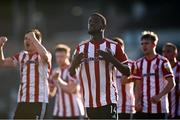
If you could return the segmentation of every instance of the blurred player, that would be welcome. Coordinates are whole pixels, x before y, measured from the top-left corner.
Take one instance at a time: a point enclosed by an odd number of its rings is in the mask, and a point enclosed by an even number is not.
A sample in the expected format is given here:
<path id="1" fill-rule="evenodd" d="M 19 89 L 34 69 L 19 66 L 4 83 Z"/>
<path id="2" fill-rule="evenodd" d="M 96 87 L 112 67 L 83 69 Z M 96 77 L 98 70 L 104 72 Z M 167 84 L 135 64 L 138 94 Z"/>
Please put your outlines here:
<path id="1" fill-rule="evenodd" d="M 169 102 L 169 107 L 171 118 L 175 118 L 173 117 L 177 118 L 175 119 L 180 118 L 180 98 L 179 100 L 180 92 L 180 62 L 177 61 L 177 57 L 178 53 L 177 47 L 174 44 L 170 43 L 166 43 L 163 48 L 163 56 L 165 56 L 169 61 L 173 70 L 174 75 L 176 84 L 175 88 L 168 94 Z"/>
<path id="2" fill-rule="evenodd" d="M 134 83 L 132 79 L 132 76 L 129 77 L 123 76 L 122 75 L 118 70 L 116 73 L 116 80 L 118 92 L 118 94 L 119 98 L 118 96 L 117 108 L 118 118 L 121 119 L 132 119 L 133 115 L 134 112 L 135 114 L 135 104 L 134 87 Z M 112 39 L 114 40 L 112 41 L 115 41 L 119 43 L 122 47 L 123 51 L 124 49 L 124 44 L 123 40 L 117 37 Z M 128 64 L 130 67 L 132 72 L 134 69 L 134 62 L 130 60 L 128 60 Z"/>
<path id="3" fill-rule="evenodd" d="M 51 55 L 41 43 L 42 39 L 41 37 L 41 33 L 37 29 L 33 29 L 25 34 L 24 40 L 24 44 L 25 50 L 24 50 L 17 54 L 12 57 L 4 58 L 3 49 L 3 47 L 8 38 L 4 37 L 0 37 L 0 45 L 1 49 L 0 54 L 0 66 L 3 67 L 14 67 L 18 65 L 19 65 L 20 69 L 20 85 L 18 95 L 18 103 L 14 118 L 19 119 L 17 118 L 39 119 L 43 118 L 46 109 L 46 105 L 48 102 L 48 96 L 49 92 L 48 85 L 48 79 L 50 71 L 51 65 Z"/>
<path id="4" fill-rule="evenodd" d="M 84 116 L 84 108 L 80 92 L 80 85 L 68 79 L 68 71 L 70 64 L 69 60 L 70 54 L 70 49 L 68 46 L 61 44 L 60 44 L 56 46 L 55 50 L 55 54 L 56 62 L 58 65 L 58 67 L 54 69 L 50 78 L 51 80 L 55 80 L 54 84 L 57 86 L 51 92 L 51 94 L 52 96 L 56 94 L 56 97 L 55 102 L 53 115 L 55 119 L 78 119 Z"/>
<path id="5" fill-rule="evenodd" d="M 168 103 L 168 94 L 172 89 L 175 85 L 175 83 L 172 70 L 169 62 L 166 58 L 156 53 L 156 48 L 158 40 L 157 36 L 154 32 L 145 31 L 142 36 L 141 39 L 141 47 L 144 54 L 144 57 L 143 57 L 138 60 L 137 61 L 137 65 L 135 69 L 136 69 L 134 73 L 135 77 L 137 78 L 135 86 L 135 92 L 136 100 L 135 98 L 136 104 L 136 108 L 137 112 L 142 110 L 142 113 L 138 115 L 137 113 L 136 118 L 153 119 L 162 119 L 167 118 L 168 112 L 169 114 Z"/>
<path id="6" fill-rule="evenodd" d="M 106 25 L 106 20 L 102 15 L 98 13 L 94 13 L 89 17 L 88 26 L 88 32 L 91 36 L 92 37 L 88 40 L 84 41 L 80 44 L 77 47 L 75 55 L 71 65 L 70 72 L 71 77 L 75 75 L 76 71 L 75 71 L 79 66 L 80 72 L 80 78 L 83 88 L 83 96 L 85 101 L 85 105 L 87 112 L 87 114 L 90 119 L 93 118 L 116 118 L 117 116 L 116 112 L 117 106 L 116 107 L 117 99 L 117 91 L 115 78 L 113 77 L 114 67 L 115 66 L 121 73 L 127 75 L 127 77 L 130 73 L 130 70 L 128 66 L 121 63 L 126 62 L 127 62 L 127 58 L 126 55 L 119 44 L 118 43 L 104 37 L 104 32 Z"/>

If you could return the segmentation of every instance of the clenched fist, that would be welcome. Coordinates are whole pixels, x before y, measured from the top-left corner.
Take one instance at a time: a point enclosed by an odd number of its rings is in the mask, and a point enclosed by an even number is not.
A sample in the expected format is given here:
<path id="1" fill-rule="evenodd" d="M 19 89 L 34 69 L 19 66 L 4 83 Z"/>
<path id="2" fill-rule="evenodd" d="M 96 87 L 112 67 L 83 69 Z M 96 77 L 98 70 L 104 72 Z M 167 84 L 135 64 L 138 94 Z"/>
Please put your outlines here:
<path id="1" fill-rule="evenodd" d="M 7 43 L 7 37 L 3 36 L 1 36 L 0 39 L 0 47 L 3 47 L 5 43 L 6 41 Z"/>
<path id="2" fill-rule="evenodd" d="M 161 97 L 158 95 L 154 95 L 156 96 L 151 97 L 151 102 L 155 104 L 158 104 L 156 103 L 160 102 Z"/>

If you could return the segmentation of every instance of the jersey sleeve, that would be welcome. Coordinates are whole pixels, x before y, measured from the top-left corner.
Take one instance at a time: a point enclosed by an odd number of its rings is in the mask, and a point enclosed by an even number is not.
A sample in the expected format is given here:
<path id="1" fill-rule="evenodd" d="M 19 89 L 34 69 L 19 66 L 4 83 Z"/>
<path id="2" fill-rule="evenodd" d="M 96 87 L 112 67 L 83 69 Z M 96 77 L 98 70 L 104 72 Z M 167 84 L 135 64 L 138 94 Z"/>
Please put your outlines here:
<path id="1" fill-rule="evenodd" d="M 131 71 L 132 73 L 132 77 L 131 75 L 132 79 L 137 80 L 141 80 L 142 78 L 141 70 L 140 69 L 137 63 L 134 63 L 134 68 L 130 70 L 133 70 Z"/>
<path id="2" fill-rule="evenodd" d="M 173 77 L 173 72 L 170 64 L 168 60 L 165 60 L 162 64 L 162 70 L 163 76 L 164 78 Z"/>
<path id="3" fill-rule="evenodd" d="M 128 58 L 125 52 L 124 52 L 119 44 L 117 44 L 116 47 L 116 52 L 115 56 L 120 62 L 125 63 L 127 62 Z"/>

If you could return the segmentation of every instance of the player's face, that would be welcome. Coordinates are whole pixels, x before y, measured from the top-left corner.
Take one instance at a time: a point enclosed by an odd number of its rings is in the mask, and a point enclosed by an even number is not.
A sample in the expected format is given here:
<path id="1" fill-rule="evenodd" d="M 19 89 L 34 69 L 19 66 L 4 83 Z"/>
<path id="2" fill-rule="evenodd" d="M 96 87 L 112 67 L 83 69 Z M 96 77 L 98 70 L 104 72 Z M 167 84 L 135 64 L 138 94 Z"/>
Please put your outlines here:
<path id="1" fill-rule="evenodd" d="M 55 53 L 56 63 L 59 65 L 64 65 L 66 61 L 68 58 L 67 53 L 64 51 L 59 51 Z"/>
<path id="2" fill-rule="evenodd" d="M 35 48 L 30 37 L 29 38 L 28 34 L 29 33 L 25 34 L 24 40 L 24 44 L 25 50 L 31 52 L 35 50 Z"/>
<path id="3" fill-rule="evenodd" d="M 103 25 L 102 18 L 100 18 L 100 17 L 96 15 L 92 15 L 92 17 L 91 15 L 88 21 L 88 33 L 90 34 L 94 34 L 101 31 L 103 29 Z"/>
<path id="4" fill-rule="evenodd" d="M 168 60 L 172 61 L 170 60 L 174 60 L 175 57 L 176 59 L 176 54 L 174 49 L 172 47 L 168 46 L 167 46 L 163 48 L 163 56 L 165 56 Z"/>
<path id="5" fill-rule="evenodd" d="M 153 51 L 154 46 L 155 47 L 154 43 L 152 43 L 152 41 L 144 39 L 142 40 L 141 41 L 141 47 L 144 54 L 145 55 L 151 54 Z"/>

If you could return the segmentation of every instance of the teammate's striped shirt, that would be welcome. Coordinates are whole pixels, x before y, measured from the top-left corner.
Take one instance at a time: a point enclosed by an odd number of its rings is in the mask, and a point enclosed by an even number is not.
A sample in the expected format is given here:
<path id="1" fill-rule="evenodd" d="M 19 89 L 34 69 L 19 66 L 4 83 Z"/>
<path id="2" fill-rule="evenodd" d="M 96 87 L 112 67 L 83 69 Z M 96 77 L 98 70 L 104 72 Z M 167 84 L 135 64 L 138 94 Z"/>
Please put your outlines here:
<path id="1" fill-rule="evenodd" d="M 122 83 L 122 74 L 118 71 L 116 71 L 116 78 L 118 93 L 117 111 L 119 113 L 135 113 L 135 103 L 134 88 L 134 82 L 126 83 L 124 86 Z M 134 69 L 134 62 L 129 60 L 128 59 L 128 64 L 131 69 L 132 72 Z"/>
<path id="2" fill-rule="evenodd" d="M 13 56 L 12 58 L 15 65 L 19 65 L 20 69 L 20 84 L 18 94 L 18 102 L 43 102 L 47 103 L 48 101 L 49 88 L 48 87 L 48 81 L 49 75 L 51 71 L 51 57 L 50 53 L 48 58 L 49 63 L 43 63 L 41 58 L 39 54 L 38 53 L 30 54 L 26 51 L 23 51 Z"/>
<path id="3" fill-rule="evenodd" d="M 74 117 L 83 116 L 84 114 L 84 107 L 83 105 L 81 96 L 80 91 L 76 92 L 78 93 L 72 94 L 65 92 L 63 89 L 62 90 L 58 84 L 56 85 L 57 87 L 57 91 L 55 101 L 53 116 L 64 117 Z M 68 72 L 69 67 L 68 67 L 63 69 L 61 68 L 57 68 L 53 71 L 55 71 L 59 72 L 61 76 L 60 76 L 62 80 L 66 81 L 67 83 L 69 79 L 68 78 L 68 74 L 69 70 Z"/>
<path id="4" fill-rule="evenodd" d="M 168 94 L 169 104 L 169 108 L 171 117 L 180 116 L 180 101 L 179 97 L 180 89 L 180 62 L 177 62 L 173 67 L 172 65 L 173 72 L 175 79 L 176 85 L 174 89 Z"/>
<path id="5" fill-rule="evenodd" d="M 143 57 L 138 60 L 137 61 L 136 66 L 137 64 L 137 67 L 134 73 L 135 77 L 138 79 L 142 80 L 142 105 L 143 109 L 142 111 L 146 113 L 169 113 L 169 106 L 168 99 L 168 95 L 163 96 L 160 101 L 156 104 L 153 104 L 151 101 L 151 97 L 158 94 L 164 89 L 167 84 L 167 82 L 165 79 L 169 77 L 173 77 L 173 72 L 169 62 L 166 58 L 160 55 L 156 55 L 153 59 L 149 60 L 145 58 L 147 57 Z"/>
<path id="6" fill-rule="evenodd" d="M 117 91 L 115 77 L 115 70 L 113 65 L 102 58 L 103 57 L 99 55 L 99 50 L 106 51 L 106 49 L 109 49 L 114 56 L 121 62 L 126 62 L 127 60 L 126 54 L 122 51 L 121 47 L 119 44 L 108 39 L 103 39 L 103 41 L 99 42 L 100 41 L 95 41 L 89 40 L 85 41 L 78 45 L 76 52 L 80 53 L 84 53 L 84 57 L 80 66 L 80 75 L 81 85 L 83 89 L 83 95 L 85 107 L 98 107 L 106 105 L 113 103 L 117 103 Z"/>

